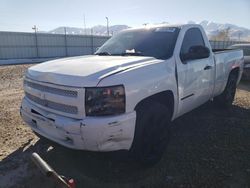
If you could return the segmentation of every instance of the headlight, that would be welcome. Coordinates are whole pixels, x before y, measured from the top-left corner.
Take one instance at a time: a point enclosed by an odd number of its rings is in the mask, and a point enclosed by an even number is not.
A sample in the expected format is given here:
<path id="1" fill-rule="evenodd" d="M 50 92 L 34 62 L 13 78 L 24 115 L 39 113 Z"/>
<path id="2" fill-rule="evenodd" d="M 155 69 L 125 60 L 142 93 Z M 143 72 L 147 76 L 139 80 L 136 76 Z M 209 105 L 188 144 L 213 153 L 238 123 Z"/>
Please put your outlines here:
<path id="1" fill-rule="evenodd" d="M 90 88 L 86 88 L 85 99 L 85 106 L 86 116 L 100 116 L 115 115 L 125 113 L 125 91 L 124 86 L 120 85 L 119 86 L 101 87 Z"/>

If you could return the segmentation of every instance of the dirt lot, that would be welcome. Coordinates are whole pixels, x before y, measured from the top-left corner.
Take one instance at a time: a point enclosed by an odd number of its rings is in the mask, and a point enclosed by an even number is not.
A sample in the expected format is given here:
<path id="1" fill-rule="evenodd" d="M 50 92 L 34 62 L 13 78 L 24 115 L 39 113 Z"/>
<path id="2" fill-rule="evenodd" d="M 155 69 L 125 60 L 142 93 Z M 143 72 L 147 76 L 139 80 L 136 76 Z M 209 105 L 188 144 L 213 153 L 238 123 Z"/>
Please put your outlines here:
<path id="1" fill-rule="evenodd" d="M 250 187 L 250 82 L 245 82 L 240 84 L 237 90 L 236 99 L 232 108 L 227 110 L 216 109 L 214 105 L 210 102 L 178 119 L 173 123 L 171 141 L 161 162 L 151 168 L 144 168 L 127 159 L 126 153 L 119 152 L 107 153 L 97 153 L 91 152 L 75 151 L 56 145 L 49 144 L 40 140 L 34 135 L 30 129 L 25 126 L 19 115 L 19 106 L 23 95 L 22 88 L 22 78 L 25 71 L 29 65 L 19 65 L 17 66 L 6 66 L 0 67 L 0 187 L 54 187 L 53 183 L 46 179 L 37 169 L 30 160 L 30 156 L 32 152 L 38 152 L 53 167 L 60 173 L 68 177 L 74 177 L 77 183 L 77 187 L 106 187 L 110 188 L 115 187 L 138 187 L 142 188 L 153 187 L 239 187 L 245 188 Z"/>

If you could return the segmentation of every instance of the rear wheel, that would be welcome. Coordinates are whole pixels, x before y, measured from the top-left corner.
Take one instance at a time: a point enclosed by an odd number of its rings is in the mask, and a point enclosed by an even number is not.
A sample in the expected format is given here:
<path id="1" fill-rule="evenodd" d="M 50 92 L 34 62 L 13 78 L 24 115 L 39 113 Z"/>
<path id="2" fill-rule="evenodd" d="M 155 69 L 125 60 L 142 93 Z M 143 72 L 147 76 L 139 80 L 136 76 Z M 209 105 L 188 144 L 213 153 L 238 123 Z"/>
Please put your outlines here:
<path id="1" fill-rule="evenodd" d="M 237 75 L 231 73 L 229 76 L 227 84 L 224 91 L 223 92 L 223 93 L 218 96 L 214 98 L 214 102 L 218 105 L 222 107 L 230 107 L 232 104 L 233 103 L 236 91 L 237 81 Z"/>
<path id="2" fill-rule="evenodd" d="M 131 148 L 131 152 L 136 160 L 145 165 L 152 165 L 159 161 L 164 153 L 164 152 L 169 141 L 170 133 L 169 127 L 171 118 L 168 108 L 161 104 L 154 102 L 149 102 L 140 105 L 136 110 L 137 115 L 135 135 L 132 147 Z"/>

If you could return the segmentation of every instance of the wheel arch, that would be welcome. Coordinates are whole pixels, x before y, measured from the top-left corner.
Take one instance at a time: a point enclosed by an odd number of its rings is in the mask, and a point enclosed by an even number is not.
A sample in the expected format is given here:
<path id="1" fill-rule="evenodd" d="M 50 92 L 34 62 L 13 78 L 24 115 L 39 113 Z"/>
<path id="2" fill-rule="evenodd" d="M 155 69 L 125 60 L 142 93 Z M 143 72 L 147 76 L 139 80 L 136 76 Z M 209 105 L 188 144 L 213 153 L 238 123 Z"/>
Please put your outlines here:
<path id="1" fill-rule="evenodd" d="M 240 68 L 238 67 L 233 68 L 230 72 L 229 75 L 231 74 L 235 74 L 237 77 L 238 78 L 240 72 Z"/>
<path id="2" fill-rule="evenodd" d="M 229 80 L 230 75 L 235 75 L 237 78 L 237 85 L 239 83 L 240 79 L 240 68 L 238 67 L 233 68 L 229 73 L 228 78 Z M 227 80 L 227 82 L 228 82 L 228 81 Z"/>
<path id="3" fill-rule="evenodd" d="M 147 97 L 143 99 L 137 103 L 134 109 L 135 109 L 135 112 L 138 108 L 138 107 L 145 103 L 157 102 L 158 103 L 162 104 L 168 108 L 171 114 L 171 118 L 173 116 L 174 110 L 174 103 L 175 105 L 174 99 L 174 95 L 172 91 L 170 90 L 165 90 L 167 91 L 163 91 Z"/>

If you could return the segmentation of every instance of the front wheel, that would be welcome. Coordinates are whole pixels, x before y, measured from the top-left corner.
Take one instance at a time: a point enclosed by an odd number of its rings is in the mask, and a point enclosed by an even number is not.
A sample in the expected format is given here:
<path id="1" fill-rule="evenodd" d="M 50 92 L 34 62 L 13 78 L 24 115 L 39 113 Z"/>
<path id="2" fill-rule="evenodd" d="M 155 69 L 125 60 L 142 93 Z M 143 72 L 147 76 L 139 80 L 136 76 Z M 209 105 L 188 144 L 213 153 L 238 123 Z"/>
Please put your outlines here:
<path id="1" fill-rule="evenodd" d="M 154 102 L 149 102 L 140 105 L 136 110 L 137 117 L 136 122 L 136 126 L 134 139 L 133 144 L 130 150 L 136 160 L 138 160 L 141 164 L 148 165 L 152 165 L 159 161 L 162 157 L 169 141 L 170 133 L 169 124 L 170 126 L 170 121 L 171 117 L 168 108 L 161 104 Z"/>
<path id="2" fill-rule="evenodd" d="M 236 91 L 237 81 L 237 75 L 231 73 L 229 76 L 227 84 L 224 91 L 223 92 L 223 93 L 218 96 L 214 98 L 214 102 L 218 105 L 222 107 L 230 107 L 232 104 L 233 103 Z"/>

